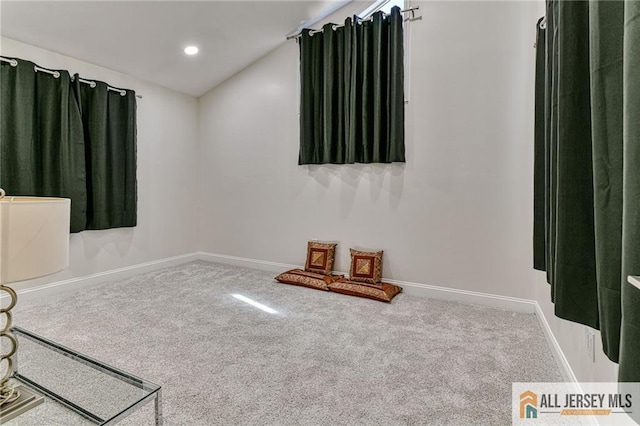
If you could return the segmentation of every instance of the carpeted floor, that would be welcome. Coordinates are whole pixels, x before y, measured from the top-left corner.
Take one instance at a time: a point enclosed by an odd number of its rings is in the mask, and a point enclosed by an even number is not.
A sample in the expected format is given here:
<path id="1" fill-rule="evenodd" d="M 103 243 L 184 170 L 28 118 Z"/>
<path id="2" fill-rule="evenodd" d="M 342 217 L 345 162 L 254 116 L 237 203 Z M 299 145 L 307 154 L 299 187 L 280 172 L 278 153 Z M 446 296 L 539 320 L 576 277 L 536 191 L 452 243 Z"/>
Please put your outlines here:
<path id="1" fill-rule="evenodd" d="M 273 281 L 274 273 L 203 262 L 196 262 L 105 285 L 95 286 L 28 303 L 19 303 L 14 312 L 14 323 L 85 354 L 163 386 L 163 406 L 165 425 L 325 425 L 342 424 L 365 425 L 506 425 L 511 423 L 511 382 L 562 380 L 535 316 L 401 294 L 390 304 L 282 284 Z M 42 425 L 43 410 L 60 411 L 60 425 L 82 424 L 78 418 L 66 414 L 50 401 L 9 423 L 13 425 Z M 121 423 L 128 425 L 153 425 L 153 404 L 149 404 Z M 236 298 L 231 295 L 240 294 L 278 311 L 269 314 Z"/>

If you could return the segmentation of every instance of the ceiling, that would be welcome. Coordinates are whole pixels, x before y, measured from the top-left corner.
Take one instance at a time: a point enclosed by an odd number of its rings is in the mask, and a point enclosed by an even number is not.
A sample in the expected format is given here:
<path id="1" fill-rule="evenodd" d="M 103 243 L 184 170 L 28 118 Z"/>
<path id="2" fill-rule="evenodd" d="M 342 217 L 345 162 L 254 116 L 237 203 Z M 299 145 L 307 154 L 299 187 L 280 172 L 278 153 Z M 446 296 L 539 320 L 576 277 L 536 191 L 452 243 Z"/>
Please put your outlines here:
<path id="1" fill-rule="evenodd" d="M 130 75 L 181 92 L 198 97 L 261 57 L 285 41 L 285 37 L 305 23 L 311 25 L 352 0 L 266 1 L 14 1 L 1 0 L 0 5 L 0 35 Z M 201 52 L 194 56 L 186 56 L 182 49 L 191 44 L 198 46 Z"/>

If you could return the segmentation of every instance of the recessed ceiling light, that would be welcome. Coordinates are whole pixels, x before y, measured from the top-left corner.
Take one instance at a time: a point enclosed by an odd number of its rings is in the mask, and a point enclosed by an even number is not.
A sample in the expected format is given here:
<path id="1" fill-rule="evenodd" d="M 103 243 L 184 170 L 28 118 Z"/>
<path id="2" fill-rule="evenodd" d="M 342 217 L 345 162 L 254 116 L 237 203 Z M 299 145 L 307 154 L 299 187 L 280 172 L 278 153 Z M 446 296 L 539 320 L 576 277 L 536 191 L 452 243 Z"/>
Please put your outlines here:
<path id="1" fill-rule="evenodd" d="M 199 50 L 198 47 L 194 46 L 187 46 L 184 50 L 184 52 L 188 55 L 193 55 L 197 54 Z"/>

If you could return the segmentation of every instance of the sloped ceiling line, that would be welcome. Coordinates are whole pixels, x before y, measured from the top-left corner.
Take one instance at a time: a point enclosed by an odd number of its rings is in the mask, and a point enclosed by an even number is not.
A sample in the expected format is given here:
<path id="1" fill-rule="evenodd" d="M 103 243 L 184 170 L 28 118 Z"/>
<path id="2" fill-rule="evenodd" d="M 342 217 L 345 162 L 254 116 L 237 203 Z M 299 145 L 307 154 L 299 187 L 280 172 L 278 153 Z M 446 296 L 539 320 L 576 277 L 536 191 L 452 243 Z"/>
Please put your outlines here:
<path id="1" fill-rule="evenodd" d="M 199 97 L 281 44 L 285 42 L 285 36 L 294 28 L 320 20 L 347 4 L 352 0 L 266 1 L 0 1 L 0 35 L 135 77 L 193 96 Z M 186 56 L 182 50 L 188 45 L 199 46 L 200 54 L 193 56 Z"/>

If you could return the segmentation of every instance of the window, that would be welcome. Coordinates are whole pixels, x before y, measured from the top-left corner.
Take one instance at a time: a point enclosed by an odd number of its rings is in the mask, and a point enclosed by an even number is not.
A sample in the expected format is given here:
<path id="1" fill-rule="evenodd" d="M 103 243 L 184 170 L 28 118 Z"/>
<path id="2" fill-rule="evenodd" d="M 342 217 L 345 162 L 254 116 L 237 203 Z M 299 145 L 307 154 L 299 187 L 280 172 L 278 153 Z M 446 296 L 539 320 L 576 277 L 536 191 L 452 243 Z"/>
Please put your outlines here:
<path id="1" fill-rule="evenodd" d="M 300 85 L 301 89 L 300 118 L 301 124 L 299 165 L 314 164 L 389 163 L 405 161 L 404 137 L 404 19 L 397 2 L 388 0 L 371 10 L 370 19 L 347 18 L 343 25 L 325 24 L 321 30 L 303 29 L 300 38 Z M 389 14 L 383 15 L 381 7 L 389 7 Z"/>
<path id="2" fill-rule="evenodd" d="M 2 91 L 0 106 L 0 182 L 8 194 L 63 197 L 71 199 L 71 232 L 137 226 L 136 139 L 136 97 L 133 91 L 114 88 L 103 82 L 82 79 L 76 74 L 73 78 L 67 70 L 48 70 L 28 61 L 15 58 L 2 58 L 0 65 L 0 84 Z"/>

